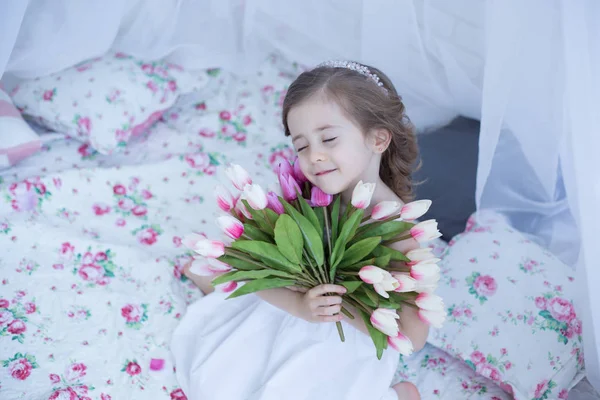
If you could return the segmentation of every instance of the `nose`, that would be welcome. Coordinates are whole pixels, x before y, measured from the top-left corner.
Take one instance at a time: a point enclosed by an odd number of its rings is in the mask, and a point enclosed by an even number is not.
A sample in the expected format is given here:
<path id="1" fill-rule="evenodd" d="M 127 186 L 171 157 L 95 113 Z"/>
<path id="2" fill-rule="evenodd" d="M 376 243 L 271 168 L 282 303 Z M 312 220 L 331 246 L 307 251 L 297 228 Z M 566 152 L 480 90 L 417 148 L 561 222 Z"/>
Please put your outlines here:
<path id="1" fill-rule="evenodd" d="M 327 161 L 327 154 L 319 149 L 316 149 L 311 151 L 310 158 L 311 162 L 315 163 Z"/>

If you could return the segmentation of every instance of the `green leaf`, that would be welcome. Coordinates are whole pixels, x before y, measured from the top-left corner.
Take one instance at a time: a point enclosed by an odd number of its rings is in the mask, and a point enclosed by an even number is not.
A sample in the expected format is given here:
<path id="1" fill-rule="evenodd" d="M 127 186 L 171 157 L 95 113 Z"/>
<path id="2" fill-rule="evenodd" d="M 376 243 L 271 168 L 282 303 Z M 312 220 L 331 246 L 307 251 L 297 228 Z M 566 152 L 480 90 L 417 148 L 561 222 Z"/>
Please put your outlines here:
<path id="1" fill-rule="evenodd" d="M 383 351 L 386 346 L 387 342 L 387 336 L 383 333 L 373 327 L 370 321 L 370 316 L 367 316 L 362 310 L 360 313 L 368 330 L 376 349 L 377 358 L 381 359 Z"/>
<path id="2" fill-rule="evenodd" d="M 476 366 L 475 365 L 472 361 L 468 360 L 465 361 L 465 362 L 471 369 L 475 371 L 476 370 Z"/>
<path id="3" fill-rule="evenodd" d="M 335 243 L 337 239 L 338 234 L 339 220 L 340 205 L 341 197 L 342 196 L 338 195 L 333 203 L 331 214 L 331 231 L 332 243 Z"/>
<path id="4" fill-rule="evenodd" d="M 323 243 L 321 237 L 310 221 L 281 197 L 279 198 L 287 213 L 289 215 L 294 219 L 300 228 L 304 241 L 304 245 L 319 267 L 324 264 L 324 252 Z"/>
<path id="5" fill-rule="evenodd" d="M 323 237 L 323 232 L 322 227 L 319 222 L 319 220 L 316 214 L 314 209 L 310 206 L 302 196 L 298 196 L 298 201 L 300 205 L 303 215 L 312 223 L 316 230 L 319 234 L 322 241 Z"/>
<path id="6" fill-rule="evenodd" d="M 302 251 L 304 243 L 303 242 L 302 233 L 296 222 L 287 214 L 282 214 L 277 221 L 274 232 L 275 241 L 280 252 L 291 262 L 296 264 L 300 264 L 302 260 Z"/>
<path id="7" fill-rule="evenodd" d="M 389 221 L 387 222 L 372 222 L 358 228 L 355 240 L 359 240 L 365 237 L 381 236 L 383 241 L 398 237 L 402 233 L 408 231 L 414 224 L 402 221 Z"/>
<path id="8" fill-rule="evenodd" d="M 232 248 L 246 252 L 258 259 L 265 264 L 273 268 L 290 272 L 302 272 L 302 269 L 300 265 L 292 263 L 286 258 L 283 255 L 279 250 L 277 246 L 270 243 L 260 241 L 240 240 L 236 240 L 231 245 Z"/>
<path id="9" fill-rule="evenodd" d="M 264 209 L 265 212 L 268 220 L 274 227 L 279 217 L 279 215 L 274 211 L 268 208 Z"/>
<path id="10" fill-rule="evenodd" d="M 291 279 L 269 278 L 264 279 L 259 279 L 248 282 L 239 288 L 228 297 L 227 296 L 227 300 L 233 298 L 252 293 L 263 290 L 282 287 L 293 286 L 296 281 Z"/>
<path id="11" fill-rule="evenodd" d="M 353 293 L 353 296 L 357 296 L 355 297 L 365 304 L 370 307 L 376 308 L 377 306 L 377 302 L 373 302 L 373 301 L 366 293 L 358 291 L 358 292 Z M 364 290 L 364 286 L 360 288 Z"/>
<path id="12" fill-rule="evenodd" d="M 315 214 L 317 218 L 319 225 L 318 231 L 322 234 L 322 238 L 325 231 L 325 214 L 323 213 L 328 213 L 328 211 L 327 207 L 319 207 L 315 208 Z M 331 222 L 328 223 L 331 224 Z"/>
<path id="13" fill-rule="evenodd" d="M 229 265 L 238 270 L 248 271 L 251 270 L 261 270 L 265 268 L 258 261 L 252 260 L 250 256 L 247 257 L 250 261 L 237 258 L 238 257 L 228 255 L 224 255 L 220 257 L 219 256 L 218 260 Z"/>
<path id="14" fill-rule="evenodd" d="M 546 310 L 543 310 L 539 312 L 539 315 L 543 317 L 548 320 L 552 321 L 556 321 L 555 320 L 552 316 L 550 312 Z"/>
<path id="15" fill-rule="evenodd" d="M 345 287 L 347 290 L 346 294 L 350 294 L 352 293 L 361 286 L 363 282 L 361 281 L 343 281 L 345 282 L 340 282 L 340 285 Z"/>
<path id="16" fill-rule="evenodd" d="M 353 236 L 361 221 L 364 211 L 362 210 L 356 210 L 343 225 L 338 238 L 337 237 L 332 254 L 330 273 L 330 277 L 333 281 L 337 265 L 343 259 L 346 244 Z"/>
<path id="17" fill-rule="evenodd" d="M 296 279 L 293 275 L 282 271 L 274 270 L 256 270 L 254 271 L 233 271 L 219 276 L 212 280 L 212 285 L 217 285 L 228 282 L 233 281 L 254 280 L 266 278 L 266 277 L 273 276 L 290 279 Z"/>
<path id="18" fill-rule="evenodd" d="M 244 205 L 248 211 L 251 215 L 253 220 L 258 226 L 262 231 L 270 235 L 273 235 L 273 226 L 269 223 L 263 210 L 256 210 L 252 209 L 247 201 L 243 199 L 242 201 Z"/>
<path id="19" fill-rule="evenodd" d="M 368 287 L 363 286 L 363 291 L 374 305 L 379 308 L 380 302 L 383 298 L 380 295 L 376 293 L 372 287 Z"/>
<path id="20" fill-rule="evenodd" d="M 343 264 L 338 267 L 339 270 L 348 271 L 357 271 L 361 269 L 363 267 L 369 265 L 375 265 L 376 259 L 375 257 L 364 260 L 363 260 L 354 264 L 350 265 Z"/>
<path id="21" fill-rule="evenodd" d="M 376 257 L 373 265 L 377 266 L 381 268 L 385 268 L 389 266 L 391 260 L 391 256 L 389 255 L 384 255 L 386 256 Z"/>
<path id="22" fill-rule="evenodd" d="M 361 260 L 369 255 L 381 242 L 381 237 L 371 237 L 359 241 L 354 244 L 347 249 L 346 249 L 343 257 L 341 263 L 351 265 Z"/>
<path id="23" fill-rule="evenodd" d="M 260 229 L 253 225 L 248 223 L 244 223 L 244 235 L 254 240 L 259 240 L 267 242 L 273 242 L 273 238 L 264 232 Z"/>
<path id="24" fill-rule="evenodd" d="M 383 245 L 380 245 L 375 248 L 372 253 L 377 257 L 386 256 L 390 256 L 390 261 L 410 262 L 410 260 L 401 252 Z"/>

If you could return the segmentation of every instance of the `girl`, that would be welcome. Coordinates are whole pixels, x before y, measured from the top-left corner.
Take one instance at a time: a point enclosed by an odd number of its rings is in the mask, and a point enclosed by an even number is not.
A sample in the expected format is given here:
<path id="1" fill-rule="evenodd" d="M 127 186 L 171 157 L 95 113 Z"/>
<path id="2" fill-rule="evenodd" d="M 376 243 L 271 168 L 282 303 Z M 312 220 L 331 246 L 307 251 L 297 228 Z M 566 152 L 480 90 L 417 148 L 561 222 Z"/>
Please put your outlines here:
<path id="1" fill-rule="evenodd" d="M 271 289 L 225 301 L 227 294 L 214 292 L 208 278 L 190 274 L 188 266 L 186 273 L 207 295 L 190 307 L 174 334 L 172 345 L 179 382 L 190 400 L 321 400 L 419 400 L 420 396 L 415 386 L 405 381 L 389 388 L 400 356 L 389 347 L 380 361 L 376 358 L 374 346 L 361 318 L 347 319 L 340 311 L 341 296 L 326 296 L 327 293 L 343 294 L 346 288 L 335 285 L 321 285 L 304 293 L 294 288 Z M 356 63 L 332 61 L 301 74 L 290 86 L 283 105 L 283 125 L 297 152 L 301 170 L 310 181 L 328 194 L 342 194 L 342 204 L 349 202 L 354 188 L 359 181 L 377 183 L 371 204 L 387 201 L 408 202 L 411 197 L 411 169 L 418 154 L 413 128 L 404 113 L 404 106 L 392 83 L 380 70 Z M 412 308 L 405 306 L 399 314 L 399 330 L 411 340 L 416 352 L 424 346 L 429 327 L 420 320 Z M 409 239 L 395 244 L 398 250 L 405 251 L 420 247 L 416 241 Z M 340 342 L 335 321 L 342 321 L 347 341 Z"/>

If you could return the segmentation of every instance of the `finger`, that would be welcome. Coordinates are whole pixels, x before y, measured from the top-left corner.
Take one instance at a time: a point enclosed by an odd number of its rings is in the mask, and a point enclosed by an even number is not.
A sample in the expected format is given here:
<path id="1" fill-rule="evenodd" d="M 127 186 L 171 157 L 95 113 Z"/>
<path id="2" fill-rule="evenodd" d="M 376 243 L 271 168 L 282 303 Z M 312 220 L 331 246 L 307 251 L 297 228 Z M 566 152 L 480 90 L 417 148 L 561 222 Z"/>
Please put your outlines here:
<path id="1" fill-rule="evenodd" d="M 334 306 L 322 307 L 318 308 L 316 313 L 320 316 L 329 316 L 338 314 L 341 310 L 341 305 L 332 305 Z"/>
<path id="2" fill-rule="evenodd" d="M 343 315 L 341 314 L 337 314 L 339 315 L 325 316 L 321 316 L 317 317 L 319 322 L 338 322 L 343 320 Z"/>
<path id="3" fill-rule="evenodd" d="M 347 291 L 345 287 L 338 285 L 328 284 L 325 284 L 317 286 L 309 291 L 309 294 L 313 297 L 315 297 L 323 295 L 327 293 L 338 293 L 343 294 Z"/>
<path id="4" fill-rule="evenodd" d="M 319 306 L 329 306 L 339 304 L 343 303 L 342 302 L 342 297 L 338 296 L 321 296 L 314 300 L 317 304 Z"/>

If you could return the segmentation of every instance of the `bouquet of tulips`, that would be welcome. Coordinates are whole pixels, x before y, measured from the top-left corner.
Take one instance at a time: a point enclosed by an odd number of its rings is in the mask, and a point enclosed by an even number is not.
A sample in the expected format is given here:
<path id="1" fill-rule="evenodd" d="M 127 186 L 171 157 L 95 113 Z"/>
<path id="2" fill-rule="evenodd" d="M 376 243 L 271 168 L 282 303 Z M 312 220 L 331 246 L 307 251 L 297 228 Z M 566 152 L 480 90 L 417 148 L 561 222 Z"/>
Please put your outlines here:
<path id="1" fill-rule="evenodd" d="M 239 164 L 226 168 L 226 175 L 239 192 L 236 197 L 222 185 L 215 190 L 218 205 L 226 214 L 218 217 L 217 222 L 229 239 L 227 243 L 195 234 L 188 235 L 183 243 L 197 254 L 192 265 L 192 271 L 203 275 L 222 274 L 213 280 L 213 284 L 232 292 L 228 299 L 271 288 L 298 286 L 309 289 L 321 284 L 330 283 L 344 286 L 348 291 L 343 295 L 342 312 L 349 318 L 363 318 L 375 345 L 378 359 L 389 345 L 404 354 L 411 354 L 412 347 L 411 341 L 399 332 L 397 310 L 404 306 L 417 308 L 420 319 L 437 328 L 446 319 L 442 299 L 434 294 L 440 275 L 436 259 L 429 248 L 421 248 L 403 253 L 389 246 L 393 243 L 411 237 L 422 243 L 440 236 L 435 219 L 417 223 L 411 222 L 424 215 L 432 201 L 422 200 L 402 205 L 393 201 L 384 201 L 374 206 L 370 216 L 363 215 L 370 204 L 375 184 L 359 182 L 355 188 L 350 203 L 342 207 L 340 195 L 332 196 L 311 185 L 303 175 L 297 163 L 282 162 L 277 172 L 282 195 L 271 191 L 265 192 Z M 345 336 L 339 321 L 337 326 L 342 342 Z M 355 310 L 354 316 L 348 308 Z"/>

